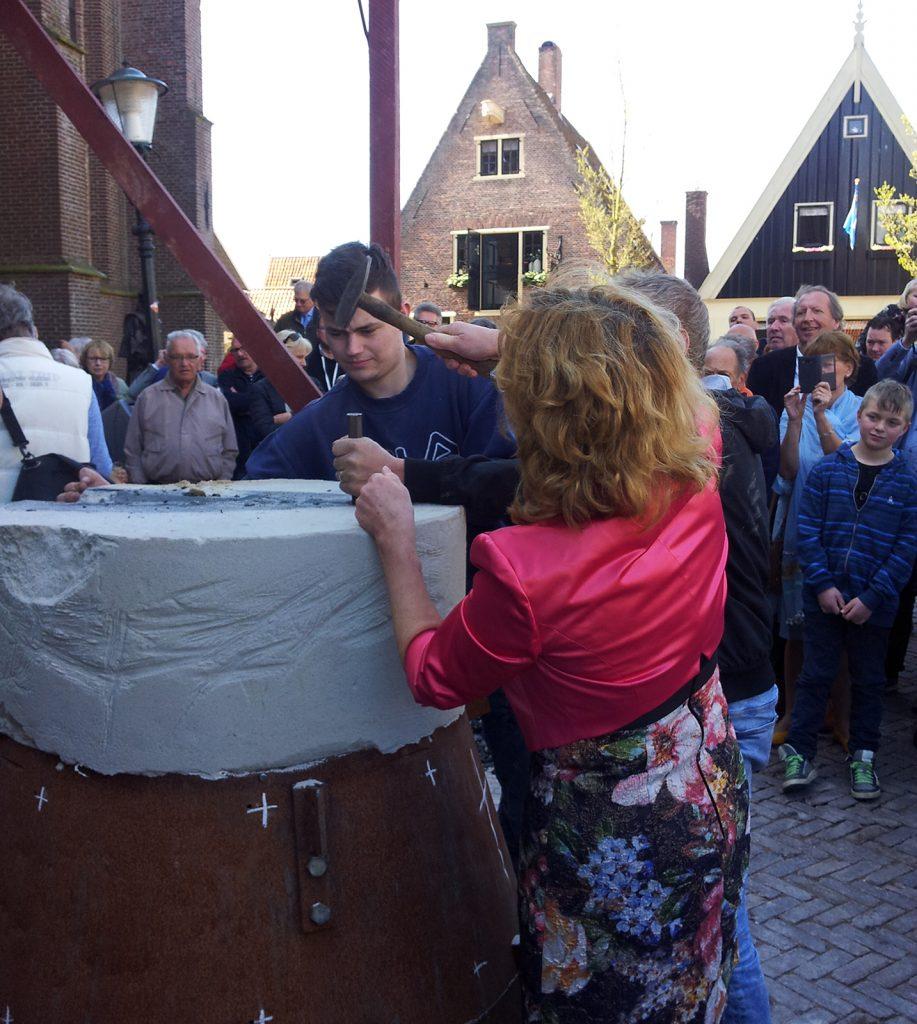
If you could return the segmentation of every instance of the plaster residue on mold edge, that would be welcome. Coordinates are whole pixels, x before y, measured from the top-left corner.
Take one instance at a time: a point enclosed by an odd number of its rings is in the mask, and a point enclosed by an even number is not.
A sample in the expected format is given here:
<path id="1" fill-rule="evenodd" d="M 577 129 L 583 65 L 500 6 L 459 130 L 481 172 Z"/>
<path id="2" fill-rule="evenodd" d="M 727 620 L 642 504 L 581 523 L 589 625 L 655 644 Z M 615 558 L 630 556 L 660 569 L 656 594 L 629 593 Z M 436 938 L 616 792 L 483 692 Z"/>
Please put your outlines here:
<path id="1" fill-rule="evenodd" d="M 306 764 L 371 746 L 388 753 L 426 737 L 461 713 L 417 707 L 408 690 L 392 635 L 387 595 L 373 544 L 354 523 L 350 506 L 278 512 L 240 508 L 217 508 L 170 512 L 170 536 L 143 537 L 135 510 L 126 529 L 123 508 L 98 508 L 72 518 L 61 508 L 22 513 L 0 508 L 0 559 L 41 567 L 30 582 L 27 570 L 0 578 L 0 732 L 97 772 L 151 774 L 174 772 L 212 777 Z M 440 611 L 446 613 L 464 593 L 464 521 L 459 509 L 423 507 L 416 510 L 418 541 L 425 577 Z"/>

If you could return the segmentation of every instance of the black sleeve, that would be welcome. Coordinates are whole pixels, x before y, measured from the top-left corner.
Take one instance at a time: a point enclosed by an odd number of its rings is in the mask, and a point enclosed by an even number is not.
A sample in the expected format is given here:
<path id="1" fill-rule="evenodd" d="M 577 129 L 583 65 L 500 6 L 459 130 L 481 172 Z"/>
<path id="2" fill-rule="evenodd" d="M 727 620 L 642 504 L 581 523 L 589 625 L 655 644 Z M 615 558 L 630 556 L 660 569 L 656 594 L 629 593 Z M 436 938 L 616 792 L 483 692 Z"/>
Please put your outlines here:
<path id="1" fill-rule="evenodd" d="M 263 386 L 268 382 L 260 381 L 250 391 L 250 397 L 249 413 L 256 445 L 275 430 L 275 426 L 273 419 L 273 412 L 267 388 Z"/>
<path id="2" fill-rule="evenodd" d="M 878 376 L 876 365 L 871 359 L 865 357 L 860 359 L 860 364 L 857 372 L 850 386 L 850 390 L 855 394 L 862 397 L 871 386 L 877 382 Z"/>
<path id="3" fill-rule="evenodd" d="M 252 391 L 252 386 L 247 379 L 238 374 L 233 370 L 224 371 L 218 375 L 218 385 L 229 405 L 234 421 L 236 417 L 249 414 Z"/>
<path id="4" fill-rule="evenodd" d="M 325 393 L 328 389 L 326 381 L 325 367 L 323 363 L 323 357 L 319 349 L 318 340 L 313 343 L 313 350 L 306 359 L 305 368 L 306 372 L 313 380 L 319 388 L 321 392 Z M 334 362 L 329 360 L 330 363 L 333 371 Z M 318 318 L 314 316 L 313 321 Z M 312 321 L 310 321 L 310 328 Z"/>
<path id="5" fill-rule="evenodd" d="M 747 378 L 747 388 L 754 394 L 764 398 L 779 416 L 783 406 L 783 394 L 777 395 L 780 389 L 775 380 L 775 368 L 772 362 L 768 362 L 770 355 L 766 355 L 758 358 L 753 362 Z"/>
<path id="6" fill-rule="evenodd" d="M 453 457 L 436 461 L 405 459 L 405 483 L 414 502 L 425 503 L 462 505 L 466 510 L 469 524 L 489 528 L 506 515 L 507 508 L 513 501 L 519 482 L 519 465 L 516 459 L 489 459 L 481 455 L 466 457 Z"/>

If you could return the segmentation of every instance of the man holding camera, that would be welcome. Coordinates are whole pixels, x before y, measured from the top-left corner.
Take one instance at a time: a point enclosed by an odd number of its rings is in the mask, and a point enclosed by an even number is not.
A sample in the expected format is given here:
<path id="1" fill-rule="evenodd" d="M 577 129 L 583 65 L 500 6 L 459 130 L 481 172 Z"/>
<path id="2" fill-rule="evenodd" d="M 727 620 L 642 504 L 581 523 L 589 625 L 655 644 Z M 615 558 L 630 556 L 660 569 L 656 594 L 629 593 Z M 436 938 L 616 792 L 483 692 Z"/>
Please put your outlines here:
<path id="1" fill-rule="evenodd" d="M 826 331 L 842 329 L 843 311 L 837 295 L 824 287 L 804 285 L 797 292 L 794 305 L 794 326 L 798 339 L 798 346 L 779 349 L 761 357 L 754 362 L 748 376 L 748 387 L 752 392 L 765 398 L 779 419 L 784 409 L 784 396 L 799 383 L 799 360 L 804 356 L 809 345 L 820 334 Z M 863 360 L 854 379 L 850 383 L 850 390 L 861 396 L 878 380 L 875 365 L 869 360 Z"/>

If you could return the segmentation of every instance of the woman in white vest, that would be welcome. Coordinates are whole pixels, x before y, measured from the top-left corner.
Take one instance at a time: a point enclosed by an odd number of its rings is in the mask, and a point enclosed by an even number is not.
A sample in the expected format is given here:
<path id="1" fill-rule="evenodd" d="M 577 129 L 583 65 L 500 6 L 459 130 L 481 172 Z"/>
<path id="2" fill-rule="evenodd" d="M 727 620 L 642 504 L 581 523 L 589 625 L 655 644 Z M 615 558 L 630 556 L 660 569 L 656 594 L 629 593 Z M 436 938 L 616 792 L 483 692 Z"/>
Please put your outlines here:
<path id="1" fill-rule="evenodd" d="M 26 297 L 7 285 L 0 284 L 0 387 L 4 400 L 9 402 L 29 443 L 29 449 L 33 455 L 57 453 L 81 462 L 90 461 L 89 416 L 92 394 L 91 378 L 84 372 L 61 364 L 53 359 L 49 350 L 36 336 L 31 303 Z M 10 501 L 19 474 L 21 458 L 6 429 L 0 423 L 0 501 Z"/>

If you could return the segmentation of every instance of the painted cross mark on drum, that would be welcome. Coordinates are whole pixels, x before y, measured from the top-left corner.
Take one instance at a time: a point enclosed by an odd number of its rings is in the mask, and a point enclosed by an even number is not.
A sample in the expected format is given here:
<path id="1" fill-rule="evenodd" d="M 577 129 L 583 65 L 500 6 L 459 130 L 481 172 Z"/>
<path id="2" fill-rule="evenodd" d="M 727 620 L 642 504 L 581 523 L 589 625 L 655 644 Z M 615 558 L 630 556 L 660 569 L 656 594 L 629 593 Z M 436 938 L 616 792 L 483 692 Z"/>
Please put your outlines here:
<path id="1" fill-rule="evenodd" d="M 13 1019 L 10 1008 L 7 1004 L 4 1015 L 0 1024 L 13 1024 Z"/>
<path id="2" fill-rule="evenodd" d="M 48 802 L 48 799 L 46 795 L 46 790 L 44 786 L 42 786 L 39 793 L 34 795 L 37 802 L 38 812 L 42 812 L 43 804 Z"/>
<path id="3" fill-rule="evenodd" d="M 434 787 L 436 786 L 436 782 L 435 775 L 439 769 L 432 768 L 429 760 L 426 761 L 427 771 L 423 774 L 428 777 Z"/>
<path id="4" fill-rule="evenodd" d="M 246 810 L 246 814 L 258 813 L 260 812 L 262 816 L 262 826 L 265 830 L 268 826 L 269 810 L 276 809 L 278 805 L 272 805 L 267 803 L 266 794 L 262 792 L 262 797 L 261 804 L 256 806 L 250 807 Z"/>
<path id="5" fill-rule="evenodd" d="M 482 969 L 487 965 L 488 961 L 483 961 L 475 964 L 473 970 L 474 976 L 478 977 Z"/>
<path id="6" fill-rule="evenodd" d="M 494 823 L 488 796 L 489 791 L 486 776 L 482 779 L 477 760 L 474 750 L 468 750 L 473 764 L 478 782 L 481 787 L 481 802 L 478 810 L 486 809 L 490 828 L 500 857 L 502 870 L 506 878 L 510 878 L 504 855 Z"/>
<path id="7" fill-rule="evenodd" d="M 275 1020 L 272 1015 L 266 1015 L 265 1010 L 260 1007 L 259 1016 L 251 1021 L 250 1024 L 267 1024 L 267 1022 Z"/>

